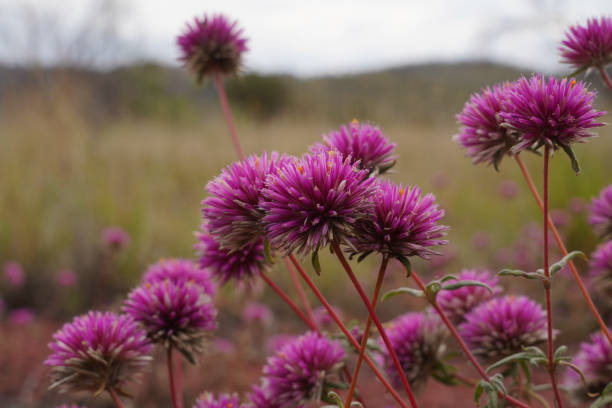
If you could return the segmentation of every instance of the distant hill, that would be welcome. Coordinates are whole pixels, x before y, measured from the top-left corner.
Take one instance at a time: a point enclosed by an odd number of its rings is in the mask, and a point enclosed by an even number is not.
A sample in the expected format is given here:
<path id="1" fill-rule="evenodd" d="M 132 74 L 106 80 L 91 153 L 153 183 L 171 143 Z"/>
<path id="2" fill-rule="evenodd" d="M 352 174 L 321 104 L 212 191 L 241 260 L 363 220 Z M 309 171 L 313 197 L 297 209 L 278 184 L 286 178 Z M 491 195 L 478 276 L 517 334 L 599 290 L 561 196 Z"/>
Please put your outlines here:
<path id="1" fill-rule="evenodd" d="M 347 121 L 354 117 L 362 120 L 431 123 L 454 121 L 454 114 L 459 111 L 470 94 L 488 85 L 507 80 L 513 80 L 529 71 L 487 62 L 468 62 L 452 64 L 428 64 L 407 66 L 366 73 L 301 79 L 291 76 L 247 74 L 227 81 L 228 93 L 236 109 L 264 120 L 280 114 L 323 118 L 335 122 Z M 30 70 L 0 67 L 0 101 L 25 89 L 32 91 L 58 81 L 89 96 L 87 106 L 96 111 L 96 116 L 132 115 L 180 117 L 217 105 L 213 86 L 197 86 L 185 70 L 150 64 L 142 64 L 119 68 L 108 72 L 98 72 L 69 69 L 53 70 Z M 605 91 L 598 102 L 602 106 L 612 104 L 612 97 Z M 599 78 L 594 75 L 589 78 L 597 87 L 600 83 Z"/>

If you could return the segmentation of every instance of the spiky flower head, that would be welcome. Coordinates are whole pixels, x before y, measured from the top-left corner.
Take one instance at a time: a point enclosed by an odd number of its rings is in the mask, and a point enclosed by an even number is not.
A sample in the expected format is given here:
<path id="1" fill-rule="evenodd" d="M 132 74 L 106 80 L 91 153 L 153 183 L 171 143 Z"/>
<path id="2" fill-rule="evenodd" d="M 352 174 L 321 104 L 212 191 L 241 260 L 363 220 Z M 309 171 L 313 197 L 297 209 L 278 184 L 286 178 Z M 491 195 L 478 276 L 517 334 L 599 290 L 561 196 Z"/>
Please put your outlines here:
<path id="1" fill-rule="evenodd" d="M 594 197 L 589 208 L 590 212 L 588 221 L 598 233 L 605 237 L 612 237 L 612 184 L 611 184 L 601 190 L 599 197 Z"/>
<path id="2" fill-rule="evenodd" d="M 444 343 L 446 332 L 437 316 L 426 312 L 417 313 L 411 312 L 398 317 L 387 324 L 385 328 L 392 347 L 396 354 L 408 380 L 413 387 L 419 387 L 425 383 L 445 348 Z M 383 351 L 384 367 L 394 387 L 400 387 L 401 383 L 400 378 L 390 357 L 389 353 L 382 340 L 378 339 Z"/>
<path id="3" fill-rule="evenodd" d="M 601 287 L 606 293 L 610 293 L 612 290 L 612 240 L 598 246 L 595 251 L 591 255 L 590 261 L 589 276 L 590 279 L 596 287 Z"/>
<path id="4" fill-rule="evenodd" d="M 515 135 L 503 126 L 503 119 L 500 114 L 502 110 L 504 101 L 511 86 L 509 81 L 489 87 L 483 88 L 480 93 L 473 93 L 465 104 L 461 113 L 456 115 L 457 121 L 461 124 L 460 132 L 453 137 L 454 141 L 466 149 L 466 155 L 471 158 L 474 164 L 483 163 L 495 166 L 496 170 L 504 156 L 512 154 L 511 150 L 517 141 Z"/>
<path id="5" fill-rule="evenodd" d="M 288 163 L 279 170 L 277 174 L 269 174 L 267 186 L 263 191 L 261 206 L 266 212 L 262 222 L 273 247 L 287 254 L 296 251 L 302 255 L 326 246 L 333 240 L 340 243 L 350 236 L 350 226 L 369 212 L 372 205 L 371 196 L 374 190 L 375 179 L 368 176 L 367 170 L 361 170 L 352 164 L 349 157 L 345 157 L 335 150 L 304 155 L 299 161 Z"/>
<path id="6" fill-rule="evenodd" d="M 223 248 L 234 250 L 239 250 L 260 239 L 263 234 L 261 223 L 264 214 L 259 205 L 262 190 L 270 173 L 276 173 L 277 169 L 294 158 L 273 152 L 268 156 L 267 152 L 259 156 L 253 155 L 242 161 L 235 162 L 226 167 L 219 176 L 209 182 L 206 187 L 209 197 L 202 201 L 203 206 L 202 211 L 209 232 L 216 237 Z"/>
<path id="7" fill-rule="evenodd" d="M 525 296 L 506 296 L 499 298 L 495 298 L 479 305 L 465 316 L 465 320 L 459 327 L 462 336 L 474 354 L 487 358 L 505 357 L 516 352 L 522 351 L 523 347 L 529 347 L 547 340 L 547 326 L 545 312 L 539 304 Z"/>
<path id="8" fill-rule="evenodd" d="M 212 297 L 215 295 L 216 287 L 208 270 L 201 268 L 191 260 L 185 259 L 172 258 L 170 259 L 162 259 L 156 263 L 149 266 L 146 271 L 142 279 L 143 282 L 154 283 L 161 282 L 168 280 L 176 284 L 180 283 L 191 282 L 200 286 L 205 293 Z"/>
<path id="9" fill-rule="evenodd" d="M 528 148 L 536 149 L 545 144 L 554 149 L 563 148 L 575 162 L 571 148 L 571 144 L 575 142 L 584 142 L 588 138 L 595 135 L 589 130 L 604 124 L 596 120 L 606 112 L 596 110 L 592 105 L 596 94 L 588 90 L 583 82 L 572 79 L 564 78 L 560 80 L 552 76 L 547 78 L 537 73 L 528 79 L 524 77 L 518 79 L 508 91 L 502 110 L 500 114 L 504 121 L 504 126 L 519 134 L 519 141 L 511 149 L 515 153 Z"/>
<path id="10" fill-rule="evenodd" d="M 239 283 L 248 282 L 259 275 L 268 265 L 264 252 L 264 247 L 263 238 L 246 245 L 239 250 L 233 251 L 229 249 L 222 248 L 217 239 L 208 232 L 203 224 L 200 232 L 195 233 L 198 241 L 195 245 L 198 255 L 198 261 L 200 266 L 210 271 L 215 278 L 223 284 L 233 280 Z"/>
<path id="11" fill-rule="evenodd" d="M 287 344 L 275 355 L 268 358 L 267 362 L 263 369 L 263 373 L 268 391 L 273 398 L 274 403 L 282 407 L 288 407 L 311 400 L 320 401 L 321 395 L 325 395 L 327 383 L 344 363 L 345 354 L 340 342 L 331 340 L 313 332 L 309 332 Z"/>
<path id="12" fill-rule="evenodd" d="M 194 362 L 194 355 L 203 352 L 205 339 L 210 332 L 216 329 L 216 311 L 210 295 L 205 287 L 201 285 L 187 273 L 182 276 L 175 274 L 162 280 L 155 274 L 150 275 L 151 280 L 145 280 L 143 284 L 130 292 L 124 306 L 124 310 L 146 329 L 147 335 L 153 342 L 162 344 L 165 348 L 174 347 L 181 351 L 190 361 Z"/>
<path id="13" fill-rule="evenodd" d="M 381 174 L 389 170 L 395 163 L 398 156 L 394 153 L 396 144 L 390 142 L 379 127 L 366 123 L 361 123 L 354 119 L 350 124 L 341 126 L 339 130 L 332 131 L 322 136 L 324 143 L 317 143 L 309 149 L 314 153 L 324 152 L 330 150 L 335 150 L 341 153 L 345 157 L 350 157 L 352 163 L 357 165 L 360 169 L 364 169 L 371 173 L 375 172 Z"/>
<path id="14" fill-rule="evenodd" d="M 612 18 L 604 16 L 598 18 L 591 18 L 587 20 L 586 26 L 580 25 L 576 25 L 570 26 L 566 34 L 565 40 L 563 40 L 559 49 L 562 57 L 562 62 L 569 64 L 576 70 L 582 70 L 592 67 L 603 67 L 612 62 Z"/>
<path id="15" fill-rule="evenodd" d="M 177 43 L 181 51 L 180 59 L 185 65 L 190 70 L 195 74 L 199 83 L 209 74 L 234 74 L 238 72 L 242 64 L 242 55 L 247 49 L 247 40 L 242 34 L 242 29 L 238 29 L 237 22 L 233 22 L 223 15 L 215 15 L 211 16 L 205 15 L 203 19 L 195 18 L 192 24 L 187 23 L 184 33 L 177 38 Z"/>
<path id="16" fill-rule="evenodd" d="M 426 259 L 437 253 L 432 247 L 448 243 L 442 239 L 449 227 L 436 224 L 444 215 L 444 210 L 440 209 L 435 201 L 435 196 L 430 193 L 423 196 L 419 187 L 415 187 L 398 185 L 388 180 L 380 180 L 373 196 L 374 205 L 366 217 L 358 219 L 353 225 L 353 233 L 350 239 L 352 246 L 352 255 L 360 254 L 366 256 L 373 251 L 390 258 L 403 259 L 414 256 L 419 256 Z"/>
<path id="17" fill-rule="evenodd" d="M 232 394 L 222 393 L 217 397 L 212 393 L 206 392 L 199 396 L 194 405 L 193 408 L 242 408 L 246 406 L 241 404 L 240 403 L 237 393 Z"/>
<path id="18" fill-rule="evenodd" d="M 500 293 L 503 289 L 498 284 L 498 278 L 487 270 L 469 269 L 463 269 L 457 276 L 459 281 L 473 281 L 485 283 L 493 290 L 493 294 L 485 288 L 480 286 L 465 286 L 455 290 L 444 290 L 439 292 L 436 299 L 437 303 L 450 319 L 457 323 L 463 321 L 464 317 L 468 313 L 475 307 L 481 303 Z"/>
<path id="19" fill-rule="evenodd" d="M 126 383 L 137 378 L 140 372 L 150 364 L 152 345 L 147 338 L 146 333 L 130 316 L 91 311 L 87 314 L 75 317 L 72 322 L 66 324 L 52 336 L 54 341 L 49 344 L 52 353 L 43 363 L 52 368 L 51 374 L 52 386 L 64 391 L 86 391 L 97 393 L 110 389 L 121 392 Z"/>
<path id="20" fill-rule="evenodd" d="M 572 363 L 580 369 L 584 375 L 586 380 L 586 384 L 583 383 L 579 375 L 573 370 L 567 370 L 565 381 L 565 385 L 571 390 L 571 394 L 577 401 L 584 402 L 588 400 L 588 394 L 597 394 L 601 393 L 608 383 L 612 382 L 612 347 L 603 334 L 599 332 L 590 335 L 590 342 L 582 342 L 578 352 L 573 358 Z"/>

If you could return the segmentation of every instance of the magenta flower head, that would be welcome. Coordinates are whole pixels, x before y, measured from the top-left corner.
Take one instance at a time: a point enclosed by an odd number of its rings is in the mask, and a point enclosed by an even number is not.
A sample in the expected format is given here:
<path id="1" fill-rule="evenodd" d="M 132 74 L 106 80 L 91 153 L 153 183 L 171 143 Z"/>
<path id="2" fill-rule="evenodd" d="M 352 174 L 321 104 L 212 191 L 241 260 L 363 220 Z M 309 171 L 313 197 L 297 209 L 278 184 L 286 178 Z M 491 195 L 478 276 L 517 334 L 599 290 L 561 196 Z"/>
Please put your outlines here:
<path id="1" fill-rule="evenodd" d="M 575 171 L 579 170 L 570 145 L 575 142 L 583 142 L 588 138 L 595 135 L 589 130 L 604 124 L 596 120 L 606 112 L 596 110 L 592 105 L 596 94 L 588 90 L 583 82 L 565 78 L 560 80 L 551 76 L 547 79 L 543 76 L 537 74 L 528 79 L 523 77 L 516 81 L 512 87 L 507 91 L 507 96 L 500 114 L 509 130 L 519 135 L 519 142 L 511 148 L 516 153 L 528 148 L 537 149 L 545 144 L 553 149 L 561 148 L 569 154 Z"/>
<path id="2" fill-rule="evenodd" d="M 279 170 L 277 174 L 270 174 L 263 195 L 261 206 L 266 213 L 263 219 L 264 227 L 273 247 L 287 254 L 295 251 L 304 255 L 312 251 L 316 252 L 333 241 L 341 243 L 351 235 L 350 226 L 370 212 L 372 205 L 371 197 L 374 191 L 375 178 L 368 177 L 368 171 L 359 169 L 351 163 L 351 159 L 343 156 L 335 150 L 304 155 L 298 162 L 289 162 Z"/>
<path id="3" fill-rule="evenodd" d="M 597 394 L 601 393 L 608 383 L 612 382 L 612 347 L 607 340 L 601 333 L 598 332 L 591 335 L 590 342 L 584 342 L 580 344 L 580 349 L 571 362 L 580 369 L 584 375 L 586 380 L 586 388 L 578 374 L 573 370 L 567 370 L 565 381 L 565 385 L 570 389 L 571 395 L 575 398 L 577 402 L 585 402 L 589 400 L 588 393 L 593 394 Z"/>
<path id="4" fill-rule="evenodd" d="M 145 333 L 131 317 L 107 312 L 93 312 L 75 317 L 71 323 L 67 323 L 53 335 L 54 341 L 48 345 L 52 352 L 43 364 L 51 367 L 52 388 L 57 387 L 63 391 L 88 391 L 96 393 L 111 389 L 121 392 L 125 384 L 136 379 L 142 370 L 148 366 L 151 359 L 152 346 Z"/>
<path id="5" fill-rule="evenodd" d="M 246 407 L 253 408 L 281 408 L 281 404 L 276 401 L 270 390 L 265 383 L 258 385 L 254 385 L 251 392 L 247 396 L 249 403 Z M 295 408 L 302 408 L 304 405 L 299 405 Z"/>
<path id="6" fill-rule="evenodd" d="M 263 373 L 266 383 L 266 387 L 269 391 L 274 403 L 282 407 L 287 407 L 313 400 L 319 401 L 322 396 L 316 394 L 325 392 L 328 386 L 327 381 L 341 368 L 344 363 L 345 354 L 340 342 L 330 340 L 313 332 L 309 332 L 287 344 L 275 355 L 268 358 L 267 362 L 263 369 Z"/>
<path id="7" fill-rule="evenodd" d="M 6 261 L 3 266 L 4 277 L 13 288 L 20 288 L 24 286 L 25 282 L 25 274 L 21 265 L 21 264 L 15 261 Z"/>
<path id="8" fill-rule="evenodd" d="M 590 280 L 594 281 L 596 286 L 602 285 L 608 293 L 612 288 L 612 240 L 598 246 L 595 251 L 591 255 L 589 273 Z"/>
<path id="9" fill-rule="evenodd" d="M 205 15 L 203 19 L 195 18 L 193 24 L 187 24 L 185 32 L 176 39 L 181 52 L 180 60 L 196 75 L 198 83 L 202 81 L 206 75 L 217 73 L 226 75 L 237 73 L 242 66 L 242 55 L 247 49 L 247 39 L 242 36 L 242 29 L 237 28 L 237 22 L 232 22 L 222 15 L 209 16 Z"/>
<path id="10" fill-rule="evenodd" d="M 459 327 L 462 336 L 475 355 L 487 358 L 504 357 L 520 351 L 525 347 L 533 346 L 547 340 L 547 331 L 546 316 L 544 311 L 539 304 L 524 296 L 506 296 L 499 298 L 495 298 L 479 305 L 465 316 L 465 320 Z"/>
<path id="11" fill-rule="evenodd" d="M 124 311 L 132 317 L 145 328 L 147 335 L 153 342 L 162 344 L 166 348 L 174 347 L 181 351 L 189 361 L 195 362 L 194 355 L 203 352 L 205 341 L 209 333 L 216 329 L 216 316 L 217 312 L 210 296 L 203 287 L 194 280 L 174 280 L 167 278 L 162 281 L 146 281 L 130 293 L 124 305 Z"/>
<path id="12" fill-rule="evenodd" d="M 195 245 L 198 255 L 198 260 L 200 267 L 209 270 L 216 279 L 225 284 L 231 280 L 234 280 L 239 283 L 248 282 L 259 275 L 268 265 L 264 253 L 263 237 L 256 241 L 245 246 L 239 250 L 234 251 L 221 247 L 216 238 L 206 231 L 206 225 L 201 226 L 202 232 L 197 232 L 196 235 L 198 241 Z"/>
<path id="13" fill-rule="evenodd" d="M 18 308 L 13 310 L 8 313 L 7 318 L 9 322 L 15 325 L 22 326 L 28 325 L 32 323 L 36 317 L 34 312 L 31 308 L 27 308 Z"/>
<path id="14" fill-rule="evenodd" d="M 113 251 L 118 251 L 126 247 L 130 242 L 130 238 L 128 234 L 125 230 L 120 227 L 115 226 L 111 226 L 103 230 L 101 235 L 102 237 L 102 241 L 106 247 Z"/>
<path id="15" fill-rule="evenodd" d="M 245 406 L 241 405 L 237 394 L 229 394 L 223 393 L 216 397 L 211 392 L 205 392 L 197 399 L 193 408 L 241 408 Z"/>
<path id="16" fill-rule="evenodd" d="M 397 356 L 410 384 L 415 387 L 419 387 L 424 384 L 434 368 L 445 348 L 443 342 L 447 334 L 438 317 L 428 313 L 417 313 L 411 312 L 398 317 L 387 324 L 386 331 L 391 345 Z M 383 353 L 385 370 L 395 388 L 401 386 L 400 378 L 390 357 L 387 349 L 383 344 L 382 340 L 379 340 Z"/>
<path id="17" fill-rule="evenodd" d="M 576 70 L 582 70 L 592 67 L 603 67 L 612 62 L 612 18 L 603 16 L 598 19 L 592 18 L 587 20 L 586 26 L 578 25 L 570 27 L 566 34 L 565 40 L 563 40 L 559 49 L 562 57 L 562 62 L 569 64 Z"/>
<path id="18" fill-rule="evenodd" d="M 61 270 L 56 276 L 56 280 L 57 284 L 63 287 L 67 288 L 75 286 L 78 280 L 78 278 L 76 274 L 71 270 Z"/>
<path id="19" fill-rule="evenodd" d="M 210 196 L 202 201 L 203 206 L 202 212 L 210 233 L 215 236 L 223 248 L 234 250 L 239 250 L 260 239 L 263 234 L 261 220 L 264 215 L 263 211 L 259 206 L 262 190 L 269 174 L 276 173 L 278 169 L 293 158 L 273 152 L 268 156 L 265 152 L 260 156 L 253 155 L 242 161 L 233 163 L 224 169 L 221 174 L 207 184 L 206 188 Z"/>
<path id="20" fill-rule="evenodd" d="M 255 302 L 249 302 L 244 308 L 242 312 L 242 320 L 246 323 L 252 322 L 261 324 L 267 326 L 272 324 L 274 320 L 274 316 L 272 311 L 269 307 L 264 304 Z"/>
<path id="21" fill-rule="evenodd" d="M 456 323 L 463 321 L 464 317 L 468 313 L 475 307 L 481 303 L 500 293 L 503 289 L 498 284 L 498 278 L 486 270 L 468 269 L 464 269 L 458 275 L 459 281 L 475 281 L 487 284 L 493 291 L 493 293 L 489 292 L 486 288 L 478 286 L 467 286 L 454 290 L 443 290 L 439 292 L 436 299 L 438 304 L 448 317 Z"/>
<path id="22" fill-rule="evenodd" d="M 448 228 L 437 223 L 444 215 L 444 211 L 438 207 L 433 194 L 422 195 L 420 188 L 414 187 L 397 185 L 388 180 L 380 180 L 373 196 L 374 205 L 368 215 L 357 220 L 353 225 L 353 233 L 350 239 L 352 248 L 352 255 L 361 254 L 361 259 L 371 253 L 376 252 L 386 257 L 404 260 L 413 256 L 418 256 L 426 259 L 438 252 L 431 248 L 448 243 L 443 238 Z"/>
<path id="23" fill-rule="evenodd" d="M 314 153 L 318 153 L 333 150 L 340 152 L 345 157 L 350 157 L 352 164 L 356 164 L 360 169 L 364 169 L 371 173 L 376 172 L 378 175 L 384 173 L 393 167 L 398 156 L 394 154 L 396 145 L 388 140 L 379 127 L 365 123 L 360 123 L 355 119 L 348 125 L 342 125 L 339 130 L 323 135 L 324 144 L 318 143 L 312 146 L 310 150 Z"/>
<path id="24" fill-rule="evenodd" d="M 611 184 L 601 190 L 599 197 L 593 198 L 592 202 L 589 208 L 590 212 L 588 220 L 595 230 L 604 237 L 612 237 L 612 184 Z"/>
<path id="25" fill-rule="evenodd" d="M 192 261 L 187 259 L 163 259 L 149 266 L 143 277 L 142 281 L 151 284 L 168 280 L 175 284 L 179 284 L 192 283 L 198 285 L 208 296 L 213 297 L 216 291 L 216 287 L 209 272 L 205 269 L 198 267 L 198 265 Z"/>
<path id="26" fill-rule="evenodd" d="M 504 156 L 512 154 L 511 149 L 517 142 L 515 135 L 503 126 L 503 119 L 500 114 L 502 110 L 504 101 L 511 86 L 508 81 L 494 86 L 482 89 L 480 93 L 473 93 L 465 104 L 461 113 L 456 116 L 457 121 L 461 124 L 460 133 L 454 136 L 453 140 L 466 149 L 466 155 L 471 158 L 474 164 L 485 163 L 493 166 L 497 169 Z"/>

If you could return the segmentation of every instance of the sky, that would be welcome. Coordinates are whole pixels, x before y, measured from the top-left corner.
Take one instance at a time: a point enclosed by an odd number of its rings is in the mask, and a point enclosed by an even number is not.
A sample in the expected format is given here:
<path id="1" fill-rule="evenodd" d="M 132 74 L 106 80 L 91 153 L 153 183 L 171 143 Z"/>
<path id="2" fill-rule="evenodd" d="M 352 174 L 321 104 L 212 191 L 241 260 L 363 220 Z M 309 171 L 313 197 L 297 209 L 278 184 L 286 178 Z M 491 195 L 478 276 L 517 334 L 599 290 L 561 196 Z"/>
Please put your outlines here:
<path id="1" fill-rule="evenodd" d="M 462 0 L 430 0 L 418 1 L 380 0 L 376 1 L 354 0 L 283 0 L 0 0 L 0 61 L 10 64 L 37 63 L 51 65 L 71 60 L 84 61 L 100 67 L 108 67 L 143 60 L 178 66 L 178 50 L 175 43 L 176 36 L 184 30 L 185 23 L 205 13 L 223 13 L 239 22 L 249 40 L 249 51 L 245 58 L 245 69 L 265 73 L 288 73 L 304 77 L 369 71 L 408 64 L 478 60 L 488 60 L 535 70 L 561 71 L 557 49 L 567 27 L 572 24 L 585 22 L 588 17 L 604 15 L 612 16 L 612 0 Z"/>

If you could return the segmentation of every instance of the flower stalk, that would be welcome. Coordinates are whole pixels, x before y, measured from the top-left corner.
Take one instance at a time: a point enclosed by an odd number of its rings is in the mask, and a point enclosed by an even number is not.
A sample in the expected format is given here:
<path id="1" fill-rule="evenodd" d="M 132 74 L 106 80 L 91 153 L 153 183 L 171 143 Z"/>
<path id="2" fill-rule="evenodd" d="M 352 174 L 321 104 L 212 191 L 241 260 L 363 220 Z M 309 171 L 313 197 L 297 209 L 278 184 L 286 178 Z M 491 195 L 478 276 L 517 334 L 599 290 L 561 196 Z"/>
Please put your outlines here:
<path id="1" fill-rule="evenodd" d="M 608 74 L 604 66 L 600 65 L 597 68 L 603 81 L 610 90 L 612 91 L 612 80 Z"/>
<path id="2" fill-rule="evenodd" d="M 174 368 L 173 347 L 169 346 L 167 349 L 167 357 L 168 373 L 170 385 L 171 394 L 173 403 L 173 408 L 182 408 L 182 390 L 178 388 L 175 376 Z"/>
<path id="3" fill-rule="evenodd" d="M 124 407 L 118 396 L 116 392 L 113 388 L 108 388 L 108 391 L 115 404 L 117 407 L 118 408 L 124 408 Z"/>
<path id="4" fill-rule="evenodd" d="M 235 151 L 241 161 L 245 158 L 244 154 L 238 138 L 234 123 L 229 105 L 225 90 L 222 79 L 222 74 L 219 72 L 215 72 L 213 76 L 218 92 L 220 102 L 230 133 Z"/>

